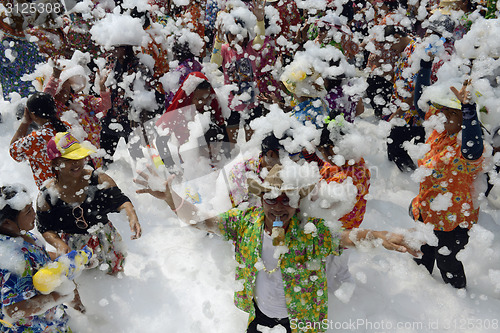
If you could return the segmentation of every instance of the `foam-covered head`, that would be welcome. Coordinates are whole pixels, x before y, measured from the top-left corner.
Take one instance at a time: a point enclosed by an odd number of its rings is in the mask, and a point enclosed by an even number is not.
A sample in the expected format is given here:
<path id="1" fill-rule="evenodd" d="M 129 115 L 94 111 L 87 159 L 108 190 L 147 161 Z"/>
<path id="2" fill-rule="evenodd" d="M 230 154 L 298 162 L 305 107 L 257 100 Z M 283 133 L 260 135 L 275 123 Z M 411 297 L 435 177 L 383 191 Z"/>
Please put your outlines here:
<path id="1" fill-rule="evenodd" d="M 222 12 L 218 15 L 218 19 L 222 25 L 222 28 L 225 34 L 230 34 L 236 36 L 238 40 L 242 40 L 246 38 L 252 40 L 255 36 L 254 30 L 257 24 L 257 20 L 255 16 L 251 11 L 246 8 L 242 7 L 238 7 L 233 9 L 228 13 Z"/>
<path id="2" fill-rule="evenodd" d="M 11 185 L 7 185 L 0 187 L 0 225 L 7 219 L 15 221 L 20 212 L 28 205 L 30 205 L 32 201 L 27 191 L 26 187 L 20 184 L 13 184 Z"/>

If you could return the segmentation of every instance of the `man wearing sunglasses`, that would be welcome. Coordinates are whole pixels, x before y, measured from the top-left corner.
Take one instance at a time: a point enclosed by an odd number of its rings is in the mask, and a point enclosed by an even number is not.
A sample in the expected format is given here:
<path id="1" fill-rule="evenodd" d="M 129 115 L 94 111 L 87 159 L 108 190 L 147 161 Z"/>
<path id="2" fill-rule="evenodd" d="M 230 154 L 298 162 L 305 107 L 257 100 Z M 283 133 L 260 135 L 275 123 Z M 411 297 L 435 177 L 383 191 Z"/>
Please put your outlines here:
<path id="1" fill-rule="evenodd" d="M 146 187 L 136 193 L 148 193 L 165 201 L 181 220 L 202 230 L 219 234 L 234 243 L 237 263 L 236 280 L 244 281 L 241 290 L 235 292 L 235 303 L 238 308 L 250 314 L 247 332 L 258 332 L 257 326 L 274 327 L 280 325 L 286 328 L 287 332 L 297 332 L 299 328 L 311 332 L 318 331 L 318 327 L 327 319 L 328 307 L 328 295 L 325 260 L 328 255 L 340 255 L 343 247 L 372 242 L 372 246 L 382 244 L 386 249 L 410 253 L 416 256 L 418 252 L 407 246 L 403 235 L 380 231 L 353 229 L 332 231 L 329 223 L 321 219 L 312 217 L 302 220 L 298 213 L 299 204 L 311 191 L 319 179 L 310 174 L 305 174 L 298 164 L 287 164 L 285 168 L 278 163 L 269 172 L 263 181 L 257 178 L 248 180 L 248 190 L 262 199 L 262 207 L 251 207 L 244 211 L 235 209 L 214 217 L 204 218 L 198 208 L 183 199 L 171 189 L 172 178 L 166 181 L 164 190 L 154 190 L 149 186 L 148 175 L 139 173 L 144 179 L 134 181 Z M 273 246 L 271 233 L 275 220 L 280 220 L 285 230 L 285 246 Z"/>

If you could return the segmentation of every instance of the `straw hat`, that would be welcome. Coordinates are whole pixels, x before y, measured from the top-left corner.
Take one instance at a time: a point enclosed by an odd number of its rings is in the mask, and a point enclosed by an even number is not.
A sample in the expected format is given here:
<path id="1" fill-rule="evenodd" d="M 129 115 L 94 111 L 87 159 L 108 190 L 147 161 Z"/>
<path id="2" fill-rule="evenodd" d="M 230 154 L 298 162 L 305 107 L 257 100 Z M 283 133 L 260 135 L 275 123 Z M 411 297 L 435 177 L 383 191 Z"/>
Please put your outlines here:
<path id="1" fill-rule="evenodd" d="M 300 186 L 298 184 L 292 185 L 285 185 L 281 177 L 280 178 L 280 173 L 283 169 L 282 165 L 277 164 L 271 169 L 266 177 L 261 181 L 254 179 L 250 178 L 247 180 L 249 192 L 255 195 L 259 196 L 264 193 L 275 191 L 280 194 L 290 192 L 298 192 L 301 198 L 305 197 L 312 191 L 316 184 L 311 184 Z"/>
<path id="2" fill-rule="evenodd" d="M 431 12 L 434 14 L 435 12 L 439 12 L 442 14 L 447 15 L 451 15 L 452 11 L 456 11 L 460 10 L 460 5 L 462 1 L 458 0 L 441 0 L 439 3 L 439 7 Z"/>

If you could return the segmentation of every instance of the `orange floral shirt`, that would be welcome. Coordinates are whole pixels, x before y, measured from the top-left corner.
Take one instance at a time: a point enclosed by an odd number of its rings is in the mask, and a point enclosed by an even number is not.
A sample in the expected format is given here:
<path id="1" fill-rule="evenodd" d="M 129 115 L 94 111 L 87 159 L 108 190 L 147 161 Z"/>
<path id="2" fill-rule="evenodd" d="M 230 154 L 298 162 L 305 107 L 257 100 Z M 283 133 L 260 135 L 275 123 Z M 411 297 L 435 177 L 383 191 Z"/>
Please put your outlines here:
<path id="1" fill-rule="evenodd" d="M 28 160 L 37 186 L 40 189 L 45 181 L 50 178 L 55 177 L 55 175 L 52 171 L 51 163 L 47 154 L 46 148 L 48 141 L 57 133 L 50 123 L 46 123 L 37 130 L 11 144 L 10 147 L 10 154 L 12 158 L 18 162 Z"/>
<path id="2" fill-rule="evenodd" d="M 321 176 L 329 183 L 333 181 L 339 183 L 344 182 L 348 177 L 352 178 L 354 184 L 357 188 L 358 192 L 356 198 L 356 202 L 352 210 L 339 219 L 345 229 L 357 228 L 362 223 L 366 209 L 366 204 L 367 200 L 363 197 L 368 194 L 370 183 L 370 172 L 363 158 L 359 162 L 352 165 L 345 165 L 341 167 L 327 163 L 326 162 L 320 171 Z"/>
<path id="3" fill-rule="evenodd" d="M 433 224 L 435 230 L 450 231 L 459 226 L 470 229 L 477 221 L 480 207 L 474 202 L 476 198 L 473 184 L 482 169 L 483 157 L 473 161 L 465 159 L 461 152 L 461 142 L 457 140 L 457 135 L 450 136 L 444 131 L 440 133 L 433 131 L 426 143 L 430 145 L 430 150 L 423 159 L 418 161 L 419 167 L 424 167 L 433 171 L 420 184 L 419 195 L 412 200 L 412 213 L 416 220 L 420 217 L 424 222 Z"/>

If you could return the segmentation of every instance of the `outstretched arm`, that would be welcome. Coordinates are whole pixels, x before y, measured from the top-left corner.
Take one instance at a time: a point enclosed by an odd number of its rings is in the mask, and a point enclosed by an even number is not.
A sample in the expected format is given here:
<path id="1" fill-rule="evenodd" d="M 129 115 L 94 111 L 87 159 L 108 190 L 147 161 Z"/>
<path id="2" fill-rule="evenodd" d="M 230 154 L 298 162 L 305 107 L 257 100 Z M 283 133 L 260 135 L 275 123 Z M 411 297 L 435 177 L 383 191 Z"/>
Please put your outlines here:
<path id="1" fill-rule="evenodd" d="M 68 295 L 62 295 L 57 292 L 53 292 L 46 295 L 41 294 L 25 300 L 7 306 L 3 309 L 8 316 L 13 319 L 17 321 L 23 318 L 27 318 L 35 315 L 39 315 L 44 313 L 53 307 L 64 302 L 70 302 L 74 297 L 73 292 Z"/>
<path id="2" fill-rule="evenodd" d="M 402 234 L 387 232 L 389 231 L 378 231 L 367 229 L 361 229 L 355 228 L 348 230 L 344 230 L 341 235 L 340 247 L 356 247 L 365 244 L 372 246 L 376 246 L 380 244 L 389 250 L 392 250 L 404 253 L 408 252 L 417 258 L 421 253 L 409 246 Z"/>
<path id="3" fill-rule="evenodd" d="M 218 225 L 220 220 L 216 217 L 203 218 L 202 214 L 196 206 L 180 197 L 176 192 L 172 190 L 171 185 L 173 180 L 173 176 L 166 180 L 162 180 L 151 168 L 152 177 L 143 172 L 137 172 L 144 179 L 134 179 L 134 182 L 145 187 L 136 191 L 138 194 L 146 193 L 166 202 L 174 213 L 184 222 L 198 229 L 213 233 L 219 233 Z"/>

